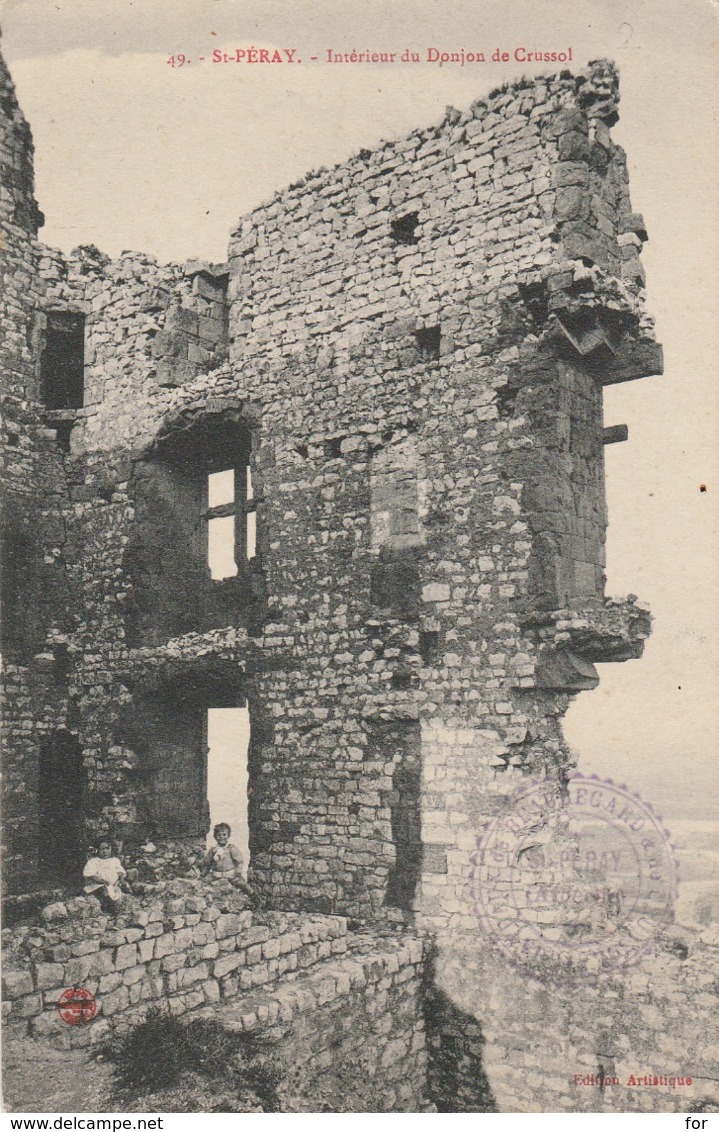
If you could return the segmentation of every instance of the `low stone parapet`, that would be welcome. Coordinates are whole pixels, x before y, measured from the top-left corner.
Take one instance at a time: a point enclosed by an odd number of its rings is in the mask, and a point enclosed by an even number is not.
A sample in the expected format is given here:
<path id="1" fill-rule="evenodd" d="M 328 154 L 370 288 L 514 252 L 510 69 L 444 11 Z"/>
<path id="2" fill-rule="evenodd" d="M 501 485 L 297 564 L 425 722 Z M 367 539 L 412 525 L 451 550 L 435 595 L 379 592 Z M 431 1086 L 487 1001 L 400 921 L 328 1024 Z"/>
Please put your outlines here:
<path id="1" fill-rule="evenodd" d="M 190 879 L 171 883 L 163 893 L 143 899 L 128 898 L 120 914 L 112 917 L 102 912 L 96 898 L 84 896 L 44 907 L 40 923 L 15 927 L 3 932 L 3 1016 L 6 1024 L 40 1038 L 50 1037 L 66 1044 L 86 1044 L 108 1035 L 109 1023 L 150 1004 L 162 1005 L 178 1014 L 262 988 L 294 972 L 304 970 L 347 951 L 346 921 L 340 917 L 278 912 L 259 912 L 245 908 L 245 899 L 226 882 L 208 882 Z M 61 996 L 74 986 L 93 995 L 97 1013 L 92 1025 L 67 1026 L 60 1015 Z"/>

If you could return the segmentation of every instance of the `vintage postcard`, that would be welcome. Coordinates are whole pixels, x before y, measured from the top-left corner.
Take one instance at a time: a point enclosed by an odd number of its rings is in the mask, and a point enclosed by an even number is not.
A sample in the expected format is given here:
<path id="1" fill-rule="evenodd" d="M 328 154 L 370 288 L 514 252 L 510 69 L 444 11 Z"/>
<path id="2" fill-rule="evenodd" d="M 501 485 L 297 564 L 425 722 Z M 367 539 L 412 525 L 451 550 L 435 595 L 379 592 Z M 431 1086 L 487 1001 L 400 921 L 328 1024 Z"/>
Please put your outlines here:
<path id="1" fill-rule="evenodd" d="M 404 1 L 4 0 L 1 48 L 3 575 L 2 1017 L 5 1111 L 80 1115 L 137 1114 L 124 1127 L 161 1128 L 162 1113 L 680 1113 L 693 1130 L 719 1109 L 719 846 L 717 753 L 717 302 L 719 282 L 718 8 L 708 0 Z"/>

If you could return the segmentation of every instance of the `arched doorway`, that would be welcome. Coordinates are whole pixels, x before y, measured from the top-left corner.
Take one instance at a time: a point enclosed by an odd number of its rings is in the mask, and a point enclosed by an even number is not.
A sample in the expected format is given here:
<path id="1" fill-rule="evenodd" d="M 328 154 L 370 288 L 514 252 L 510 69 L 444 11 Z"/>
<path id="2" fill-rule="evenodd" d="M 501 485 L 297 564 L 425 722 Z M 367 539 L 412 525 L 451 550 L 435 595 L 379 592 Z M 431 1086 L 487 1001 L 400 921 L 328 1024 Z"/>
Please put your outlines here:
<path id="1" fill-rule="evenodd" d="M 68 730 L 60 729 L 45 740 L 40 753 L 38 793 L 38 842 L 39 848 L 38 861 L 40 877 L 45 882 L 80 882 L 84 859 L 84 809 L 85 777 L 81 745 Z"/>

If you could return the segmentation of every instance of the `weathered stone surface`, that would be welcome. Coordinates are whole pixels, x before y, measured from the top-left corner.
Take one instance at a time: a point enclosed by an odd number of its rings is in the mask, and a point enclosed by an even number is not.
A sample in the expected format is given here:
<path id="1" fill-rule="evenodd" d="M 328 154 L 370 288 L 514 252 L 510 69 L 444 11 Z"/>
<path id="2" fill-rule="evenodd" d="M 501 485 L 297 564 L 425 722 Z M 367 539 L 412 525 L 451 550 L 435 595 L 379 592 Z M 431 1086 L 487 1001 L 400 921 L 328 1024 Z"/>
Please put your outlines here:
<path id="1" fill-rule="evenodd" d="M 7 256 L 0 361 L 7 384 L 7 536 L 16 557 L 4 604 L 24 614 L 6 630 L 5 871 L 18 894 L 37 887 L 40 799 L 30 787 L 50 739 L 79 757 L 86 834 L 129 831 L 124 853 L 139 891 L 110 922 L 92 897 L 46 906 L 38 936 L 10 929 L 8 977 L 9 1017 L 44 1039 L 58 1032 L 57 980 L 85 980 L 112 1026 L 159 999 L 178 1015 L 221 1002 L 247 1032 L 279 1026 L 275 1040 L 298 1052 L 300 1091 L 334 1110 L 418 1111 L 427 1063 L 420 986 L 421 940 L 348 939 L 342 916 L 397 925 L 412 916 L 436 935 L 435 971 L 444 991 L 428 1041 L 432 1095 L 462 1111 L 586 1105 L 567 1086 L 568 1060 L 595 1068 L 605 1016 L 626 1054 L 642 1062 L 676 1031 L 680 994 L 708 1012 L 712 974 L 709 942 L 662 960 L 671 976 L 636 1015 L 654 1045 L 623 1014 L 625 995 L 648 995 L 645 970 L 636 971 L 614 998 L 591 992 L 591 1018 L 583 997 L 522 984 L 502 965 L 492 970 L 472 916 L 467 871 L 477 832 L 527 776 L 564 780 L 573 767 L 560 729 L 569 694 L 593 685 L 592 662 L 639 656 L 650 616 L 635 600 L 611 604 L 603 594 L 605 514 L 601 385 L 660 371 L 661 360 L 644 308 L 640 251 L 646 232 L 629 199 L 625 158 L 610 136 L 617 106 L 616 75 L 600 62 L 577 78 L 565 72 L 498 93 L 432 128 L 307 178 L 251 213 L 233 233 L 228 264 L 166 264 L 129 252 L 113 261 L 87 246 L 67 255 L 38 244 L 30 138 L 5 72 Z M 208 705 L 250 703 L 250 881 L 266 907 L 298 910 L 255 915 L 230 883 L 197 876 L 206 831 L 204 727 Z M 208 474 L 232 466 L 236 472 L 236 576 L 213 580 L 206 555 Z M 85 315 L 82 405 L 58 407 L 43 361 L 55 318 Z M 707 1078 L 717 1073 L 684 1030 L 681 1038 Z M 252 513 L 258 529 L 254 556 L 243 530 Z M 53 834 L 59 851 L 70 836 L 85 841 L 67 825 Z M 547 1033 L 558 1035 L 555 1054 L 545 1055 Z"/>

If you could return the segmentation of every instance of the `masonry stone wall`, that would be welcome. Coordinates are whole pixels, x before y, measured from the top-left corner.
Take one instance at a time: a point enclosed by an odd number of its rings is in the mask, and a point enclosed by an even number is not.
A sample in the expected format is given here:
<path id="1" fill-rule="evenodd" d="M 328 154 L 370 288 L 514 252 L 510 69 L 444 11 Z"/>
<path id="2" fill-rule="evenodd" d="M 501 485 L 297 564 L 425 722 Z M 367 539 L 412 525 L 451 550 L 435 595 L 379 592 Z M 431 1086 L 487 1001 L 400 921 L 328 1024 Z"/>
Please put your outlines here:
<path id="1" fill-rule="evenodd" d="M 608 135 L 616 114 L 616 75 L 600 63 L 578 78 L 565 75 L 499 93 L 429 130 L 308 178 L 244 220 L 230 242 L 229 265 L 161 265 L 129 252 L 114 263 L 88 247 L 67 257 L 43 248 L 38 264 L 40 344 L 44 310 L 76 309 L 86 317 L 85 404 L 73 413 L 35 410 L 66 441 L 62 565 L 72 592 L 54 603 L 38 652 L 51 679 L 58 648 L 69 703 L 59 713 L 82 744 L 86 765 L 88 832 L 120 820 L 134 789 L 174 754 L 160 737 L 156 753 L 135 750 L 126 737 L 128 716 L 146 713 L 144 683 L 163 681 L 168 705 L 182 693 L 156 670 L 181 655 L 193 712 L 213 705 L 201 676 L 208 657 L 236 669 L 237 703 L 248 703 L 253 724 L 251 833 L 253 879 L 273 904 L 374 917 L 393 907 L 399 827 L 422 827 L 426 898 L 418 884 L 399 901 L 431 917 L 461 915 L 461 877 L 446 872 L 477 824 L 525 773 L 565 774 L 571 763 L 559 726 L 570 695 L 597 682 L 591 661 L 639 654 L 649 617 L 637 604 L 603 606 L 604 507 L 601 386 L 660 366 L 641 299 L 641 220 L 630 212 L 624 157 Z M 222 583 L 208 578 L 200 493 L 203 476 L 232 460 L 250 467 L 257 499 L 257 554 Z M 397 770 L 420 728 L 425 775 L 444 745 L 445 789 L 416 791 L 410 817 L 407 790 L 398 803 Z M 152 827 L 152 814 L 134 830 L 135 839 L 183 832 Z M 374 744 L 378 724 L 392 722 L 385 750 Z M 565 621 L 571 627 L 560 645 L 551 635 Z M 467 773 L 452 753 L 465 744 Z"/>
<path id="2" fill-rule="evenodd" d="M 49 688 L 32 663 L 34 654 L 41 651 L 52 617 L 66 623 L 68 605 L 72 602 L 63 556 L 66 533 L 60 510 L 67 496 L 61 457 L 54 436 L 37 411 L 37 359 L 33 347 L 35 313 L 41 301 L 36 234 L 44 220 L 34 198 L 33 149 L 30 131 L 16 102 L 13 85 L 4 63 L 0 60 L 0 95 L 2 110 L 0 129 L 0 216 L 4 238 L 0 303 L 0 366 L 3 371 L 1 436 L 3 455 L 0 478 L 2 493 L 2 583 L 4 672 L 3 703 L 3 742 L 9 755 L 4 762 L 3 829 L 5 871 L 15 888 L 32 888 L 37 876 L 37 830 L 32 813 L 37 795 L 38 736 L 65 721 L 68 700 L 63 688 Z"/>
<path id="3" fill-rule="evenodd" d="M 716 1016 L 719 957 L 716 927 L 698 933 L 668 927 L 649 956 L 635 967 L 616 971 L 605 983 L 544 982 L 527 971 L 513 970 L 502 957 L 489 951 L 475 933 L 459 932 L 446 939 L 430 999 L 428 1037 L 430 1056 L 430 1094 L 441 1111 L 557 1112 L 660 1112 L 715 1111 L 718 1102 L 719 1050 Z M 611 1080 L 601 1089 L 599 1078 Z"/>

